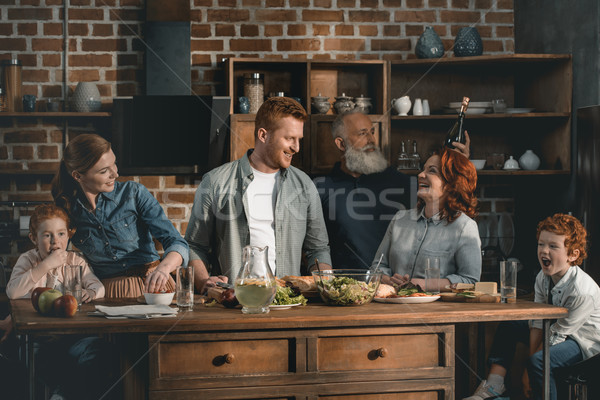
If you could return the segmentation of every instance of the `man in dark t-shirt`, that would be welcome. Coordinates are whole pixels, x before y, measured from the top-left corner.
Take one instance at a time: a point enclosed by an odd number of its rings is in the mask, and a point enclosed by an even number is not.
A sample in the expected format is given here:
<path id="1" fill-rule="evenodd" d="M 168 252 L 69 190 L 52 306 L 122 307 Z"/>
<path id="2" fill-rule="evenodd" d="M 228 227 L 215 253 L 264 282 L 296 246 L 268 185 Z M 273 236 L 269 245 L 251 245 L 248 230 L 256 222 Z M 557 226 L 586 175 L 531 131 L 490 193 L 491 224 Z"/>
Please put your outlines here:
<path id="1" fill-rule="evenodd" d="M 401 173 L 394 167 L 389 166 L 378 145 L 378 139 L 373 124 L 368 116 L 357 111 L 352 111 L 337 117 L 332 126 L 331 131 L 336 146 L 342 154 L 341 162 L 336 163 L 331 173 L 314 179 L 323 207 L 323 212 L 329 237 L 333 268 L 367 269 L 380 256 L 375 254 L 391 220 L 398 211 L 411 208 L 416 205 L 411 202 L 411 178 Z M 469 138 L 465 144 L 455 144 L 457 149 L 468 157 L 469 151 Z M 412 190 L 416 193 L 416 179 Z"/>
<path id="2" fill-rule="evenodd" d="M 333 268 L 351 268 L 368 269 L 372 262 L 389 223 L 398 210 L 410 208 L 410 177 L 399 172 L 393 167 L 389 166 L 378 145 L 378 139 L 373 124 L 368 116 L 359 112 L 351 112 L 339 116 L 332 125 L 332 134 L 336 146 L 342 154 L 341 162 L 336 163 L 331 173 L 314 179 L 323 207 L 323 211 L 329 237 Z"/>

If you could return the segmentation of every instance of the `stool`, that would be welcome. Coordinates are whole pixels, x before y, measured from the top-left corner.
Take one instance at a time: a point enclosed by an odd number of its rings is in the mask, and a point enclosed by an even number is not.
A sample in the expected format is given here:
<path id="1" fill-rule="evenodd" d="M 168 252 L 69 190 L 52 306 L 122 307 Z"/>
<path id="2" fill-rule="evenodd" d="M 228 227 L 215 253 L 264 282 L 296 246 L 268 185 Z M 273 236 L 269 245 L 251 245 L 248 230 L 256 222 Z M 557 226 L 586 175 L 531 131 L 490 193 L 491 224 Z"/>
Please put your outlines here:
<path id="1" fill-rule="evenodd" d="M 597 384 L 594 380 L 597 376 L 597 372 L 600 367 L 600 353 L 594 356 L 567 367 L 557 368 L 555 371 L 557 386 L 560 384 L 567 385 L 568 389 L 568 400 L 588 400 L 588 389 L 594 394 L 594 388 L 597 392 Z M 597 398 L 597 393 L 592 395 L 592 398 Z M 588 383 L 592 387 L 588 388 Z"/>

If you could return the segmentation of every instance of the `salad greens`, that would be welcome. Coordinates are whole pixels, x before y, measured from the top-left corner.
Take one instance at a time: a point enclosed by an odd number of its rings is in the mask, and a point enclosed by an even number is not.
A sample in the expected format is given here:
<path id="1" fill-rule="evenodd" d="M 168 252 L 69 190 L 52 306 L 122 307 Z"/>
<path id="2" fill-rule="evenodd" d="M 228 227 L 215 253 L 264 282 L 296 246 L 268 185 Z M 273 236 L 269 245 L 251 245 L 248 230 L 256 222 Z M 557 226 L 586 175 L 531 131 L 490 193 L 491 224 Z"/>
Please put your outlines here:
<path id="1" fill-rule="evenodd" d="M 285 287 L 277 286 L 275 297 L 271 305 L 289 305 L 301 303 L 303 305 L 307 305 L 307 299 L 301 294 L 297 295 L 291 287 Z"/>
<path id="2" fill-rule="evenodd" d="M 370 302 L 378 286 L 377 282 L 368 283 L 348 277 L 337 277 L 327 280 L 323 278 L 320 282 L 320 287 L 322 290 L 323 297 L 327 299 L 327 302 L 338 305 L 360 305 Z"/>
<path id="3" fill-rule="evenodd" d="M 400 297 L 409 296 L 415 293 L 423 293 L 428 295 L 432 295 L 432 293 L 420 290 L 420 287 L 413 287 L 411 288 L 402 288 L 397 290 L 397 296 Z"/>

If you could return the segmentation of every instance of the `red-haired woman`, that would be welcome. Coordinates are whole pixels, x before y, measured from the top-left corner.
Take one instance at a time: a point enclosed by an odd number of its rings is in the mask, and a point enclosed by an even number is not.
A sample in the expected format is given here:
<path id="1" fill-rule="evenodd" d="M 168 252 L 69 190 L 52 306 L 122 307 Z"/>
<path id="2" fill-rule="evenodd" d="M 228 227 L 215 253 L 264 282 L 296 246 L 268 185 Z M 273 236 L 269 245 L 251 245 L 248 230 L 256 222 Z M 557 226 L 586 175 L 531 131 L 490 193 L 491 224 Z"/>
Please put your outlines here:
<path id="1" fill-rule="evenodd" d="M 399 211 L 393 218 L 377 251 L 373 265 L 377 265 L 381 257 L 380 270 L 385 273 L 382 282 L 402 285 L 410 280 L 424 288 L 425 266 L 428 258 L 439 258 L 440 278 L 439 288 L 458 283 L 473 283 L 479 280 L 481 272 L 481 244 L 477 224 L 472 218 L 476 215 L 477 200 L 474 194 L 477 182 L 477 173 L 472 163 L 462 153 L 444 148 L 429 158 L 418 178 L 417 205 L 416 209 Z"/>

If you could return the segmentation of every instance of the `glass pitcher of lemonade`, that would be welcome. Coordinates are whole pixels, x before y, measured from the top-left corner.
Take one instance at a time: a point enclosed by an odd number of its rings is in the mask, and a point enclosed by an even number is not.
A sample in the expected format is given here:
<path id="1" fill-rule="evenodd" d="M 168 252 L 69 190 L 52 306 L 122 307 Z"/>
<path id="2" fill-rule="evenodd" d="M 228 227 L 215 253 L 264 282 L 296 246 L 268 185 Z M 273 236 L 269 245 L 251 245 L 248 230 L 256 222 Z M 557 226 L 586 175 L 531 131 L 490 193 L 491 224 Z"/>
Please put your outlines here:
<path id="1" fill-rule="evenodd" d="M 246 314 L 269 313 L 269 306 L 272 302 L 276 292 L 276 282 L 268 262 L 268 246 L 262 247 L 245 246 L 243 249 L 242 260 L 242 267 L 239 272 L 235 282 L 235 294 L 239 302 L 243 306 L 242 312 Z"/>

